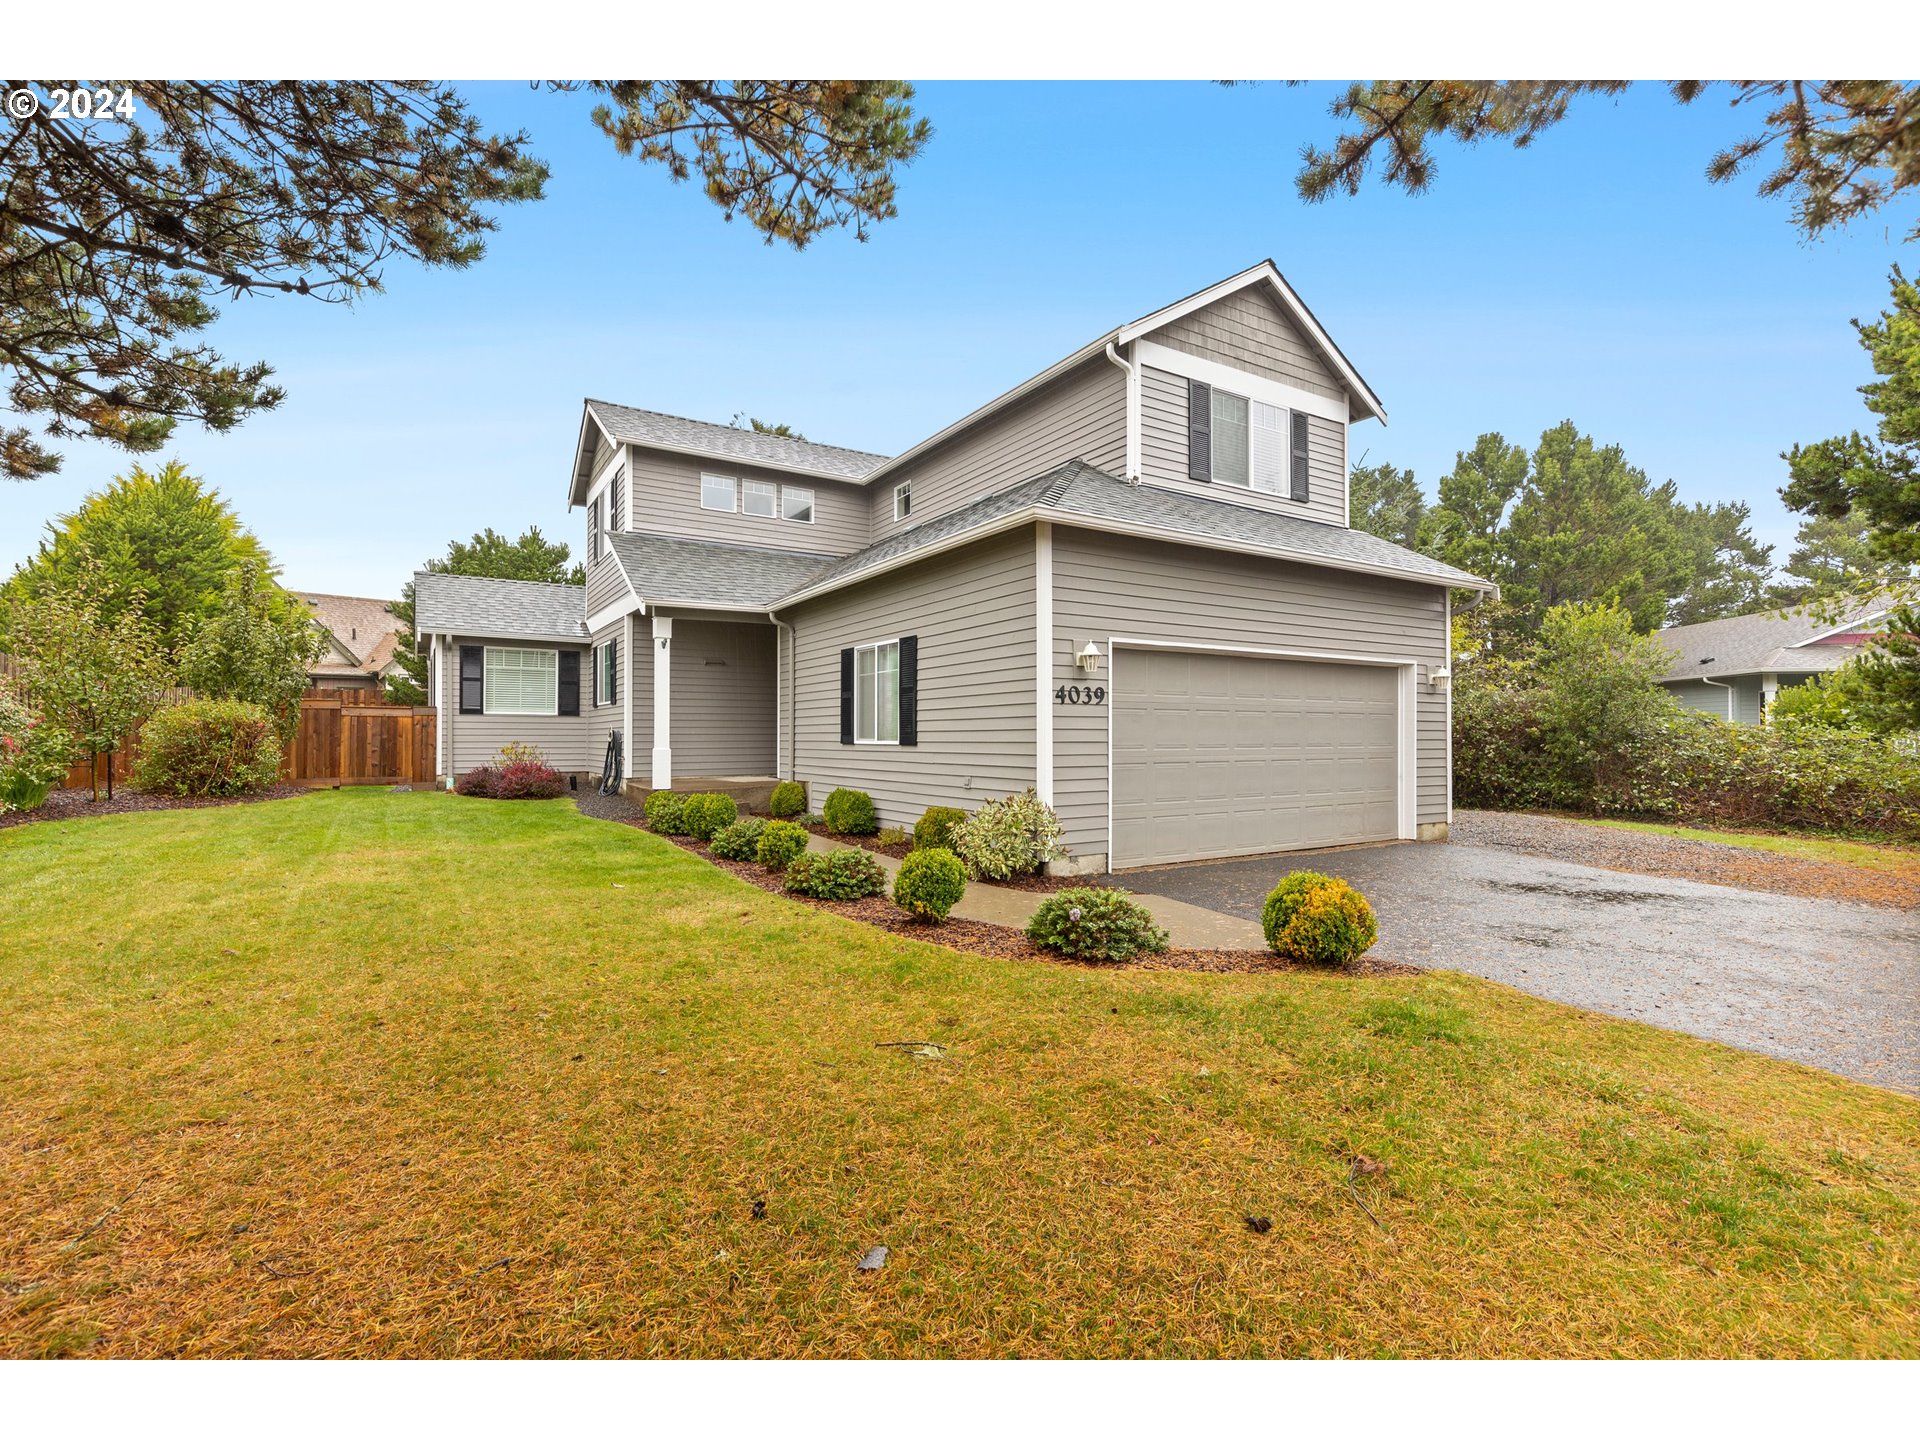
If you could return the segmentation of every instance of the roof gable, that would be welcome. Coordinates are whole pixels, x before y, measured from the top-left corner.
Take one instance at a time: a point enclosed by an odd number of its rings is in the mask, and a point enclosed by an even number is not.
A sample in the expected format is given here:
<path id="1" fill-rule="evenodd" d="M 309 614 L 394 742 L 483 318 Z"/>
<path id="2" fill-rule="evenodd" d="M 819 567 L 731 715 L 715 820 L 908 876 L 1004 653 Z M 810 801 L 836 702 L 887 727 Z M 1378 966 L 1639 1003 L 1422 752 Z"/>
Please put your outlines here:
<path id="1" fill-rule="evenodd" d="M 1665 681 L 1773 671 L 1821 671 L 1836 668 L 1860 648 L 1864 641 L 1844 639 L 1850 631 L 1885 614 L 1890 607 L 1884 598 L 1854 608 L 1840 624 L 1825 608 L 1809 605 L 1786 610 L 1771 610 L 1668 628 L 1657 633 L 1675 659 Z"/>
<path id="2" fill-rule="evenodd" d="M 594 472 L 594 460 L 599 436 L 615 446 L 630 443 L 664 451 L 757 466 L 810 478 L 859 482 L 886 460 L 886 456 L 804 440 L 588 399 L 585 404 L 570 493 L 570 506 L 583 503 Z"/>

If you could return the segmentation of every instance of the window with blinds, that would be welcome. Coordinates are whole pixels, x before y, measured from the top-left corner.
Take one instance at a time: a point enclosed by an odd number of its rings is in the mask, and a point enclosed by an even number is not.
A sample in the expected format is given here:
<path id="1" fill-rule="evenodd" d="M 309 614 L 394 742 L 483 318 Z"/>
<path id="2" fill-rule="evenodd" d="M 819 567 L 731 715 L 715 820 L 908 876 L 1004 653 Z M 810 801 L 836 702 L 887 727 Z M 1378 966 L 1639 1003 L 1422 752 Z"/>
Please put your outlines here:
<path id="1" fill-rule="evenodd" d="M 489 714 L 558 715 L 558 651 L 542 649 L 507 649 L 487 647 L 485 654 L 484 689 L 484 711 Z"/>

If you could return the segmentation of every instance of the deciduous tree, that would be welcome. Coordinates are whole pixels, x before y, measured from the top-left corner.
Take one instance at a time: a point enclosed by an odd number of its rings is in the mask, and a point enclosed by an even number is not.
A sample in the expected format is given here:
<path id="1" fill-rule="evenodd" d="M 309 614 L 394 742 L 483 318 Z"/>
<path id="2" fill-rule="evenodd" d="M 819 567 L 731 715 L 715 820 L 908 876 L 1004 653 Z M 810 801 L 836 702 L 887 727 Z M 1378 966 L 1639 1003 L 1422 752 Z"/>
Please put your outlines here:
<path id="1" fill-rule="evenodd" d="M 308 687 L 311 668 L 327 647 L 318 627 L 310 623 L 298 628 L 287 625 L 273 594 L 272 582 L 258 565 L 243 565 L 230 572 L 218 611 L 200 623 L 178 662 L 181 682 L 203 698 L 244 701 L 259 705 L 274 717 L 283 747 L 292 741 L 299 726 L 301 696 Z"/>

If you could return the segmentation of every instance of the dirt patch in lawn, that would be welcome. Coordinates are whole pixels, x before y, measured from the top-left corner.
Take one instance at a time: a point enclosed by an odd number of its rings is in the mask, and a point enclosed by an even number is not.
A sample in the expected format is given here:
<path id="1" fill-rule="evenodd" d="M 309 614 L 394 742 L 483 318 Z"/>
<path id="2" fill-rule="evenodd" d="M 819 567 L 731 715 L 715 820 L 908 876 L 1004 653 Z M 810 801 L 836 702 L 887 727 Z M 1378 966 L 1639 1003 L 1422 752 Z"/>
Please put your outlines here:
<path id="1" fill-rule="evenodd" d="M 1298 964 L 1263 951 L 1175 949 L 1120 964 L 1074 960 L 1038 946 L 1015 928 L 955 917 L 941 922 L 927 922 L 909 915 L 887 899 L 878 896 L 850 902 L 822 900 L 785 891 L 782 876 L 755 864 L 731 861 L 714 855 L 708 847 L 687 837 L 665 837 L 712 864 L 765 891 L 910 938 L 930 941 L 956 950 L 1004 959 L 1034 961 L 1074 968 L 1105 970 L 1128 969 L 1239 973 L 1281 972 L 1299 970 L 1327 973 L 1330 967 Z M 1408 975 L 1421 973 L 1418 967 L 1363 957 L 1357 964 L 1332 972 L 1356 976 Z"/>
<path id="2" fill-rule="evenodd" d="M 64 789 L 52 792 L 44 804 L 30 811 L 0 814 L 0 829 L 32 823 L 152 811 L 206 808 L 290 798 L 310 793 L 308 787 L 297 785 L 280 785 L 255 794 L 233 797 L 180 797 L 118 788 L 110 801 L 104 796 L 96 803 L 88 790 Z"/>
<path id="3" fill-rule="evenodd" d="M 1616 871 L 1652 875 L 1809 898 L 1849 901 L 1909 910 L 1920 909 L 1920 870 L 1906 874 L 1808 859 L 1761 849 L 1623 829 L 1541 814 L 1460 810 L 1455 813 L 1450 835 L 1452 842 L 1515 852 Z"/>

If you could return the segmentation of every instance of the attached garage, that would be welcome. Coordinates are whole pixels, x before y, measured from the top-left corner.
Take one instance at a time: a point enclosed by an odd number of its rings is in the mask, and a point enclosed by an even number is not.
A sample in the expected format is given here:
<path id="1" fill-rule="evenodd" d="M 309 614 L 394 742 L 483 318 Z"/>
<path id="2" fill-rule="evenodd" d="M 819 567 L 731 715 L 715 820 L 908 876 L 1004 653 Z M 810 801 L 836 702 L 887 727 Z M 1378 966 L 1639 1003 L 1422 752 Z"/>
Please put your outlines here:
<path id="1" fill-rule="evenodd" d="M 1111 710 L 1112 866 L 1124 867 L 1412 837 L 1412 742 L 1407 666 L 1298 659 L 1256 654 L 1132 646 L 1115 642 Z"/>

